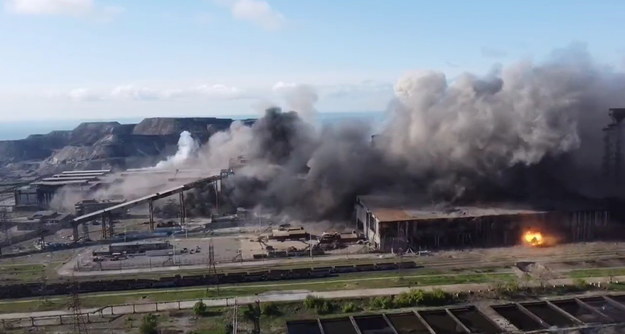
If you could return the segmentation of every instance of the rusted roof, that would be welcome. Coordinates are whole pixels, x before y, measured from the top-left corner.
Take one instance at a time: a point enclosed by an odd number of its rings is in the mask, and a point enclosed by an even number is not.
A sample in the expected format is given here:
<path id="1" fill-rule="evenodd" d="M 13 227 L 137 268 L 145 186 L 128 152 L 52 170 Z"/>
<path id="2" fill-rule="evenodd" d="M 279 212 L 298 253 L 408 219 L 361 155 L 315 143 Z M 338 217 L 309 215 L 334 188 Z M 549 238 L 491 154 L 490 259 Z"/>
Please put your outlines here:
<path id="1" fill-rule="evenodd" d="M 390 222 L 420 220 L 438 220 L 460 218 L 471 218 L 491 216 L 518 215 L 528 215 L 543 214 L 549 211 L 537 210 L 517 205 L 510 205 L 498 204 L 475 206 L 457 206 L 446 204 L 429 205 L 425 204 L 412 202 L 408 199 L 400 198 L 377 196 L 360 196 L 359 200 L 373 215 L 380 223 Z"/>

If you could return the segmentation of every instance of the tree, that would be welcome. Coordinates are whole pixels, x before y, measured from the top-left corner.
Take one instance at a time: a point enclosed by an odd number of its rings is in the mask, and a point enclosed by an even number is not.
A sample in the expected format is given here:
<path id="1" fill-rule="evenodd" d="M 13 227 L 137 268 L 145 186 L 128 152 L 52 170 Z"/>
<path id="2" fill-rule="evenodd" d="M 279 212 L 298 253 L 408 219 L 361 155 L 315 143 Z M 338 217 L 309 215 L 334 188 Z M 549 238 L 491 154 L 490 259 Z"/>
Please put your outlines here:
<path id="1" fill-rule="evenodd" d="M 262 307 L 262 314 L 266 316 L 272 316 L 279 315 L 280 313 L 280 311 L 277 305 L 278 304 L 272 303 L 274 302 L 270 302 L 268 303 L 264 303 Z"/>
<path id="2" fill-rule="evenodd" d="M 208 306 L 202 301 L 198 301 L 193 307 L 193 311 L 196 316 L 202 316 L 206 315 Z"/>
<path id="3" fill-rule="evenodd" d="M 148 314 L 143 317 L 141 325 L 139 329 L 140 333 L 143 334 L 158 334 L 158 318 L 156 315 L 152 314 Z"/>
<path id="4" fill-rule="evenodd" d="M 259 303 L 257 300 L 255 304 L 248 304 L 247 307 L 243 313 L 244 317 L 249 320 L 253 323 L 254 328 L 252 332 L 254 334 L 260 334 L 260 321 L 261 311 Z"/>

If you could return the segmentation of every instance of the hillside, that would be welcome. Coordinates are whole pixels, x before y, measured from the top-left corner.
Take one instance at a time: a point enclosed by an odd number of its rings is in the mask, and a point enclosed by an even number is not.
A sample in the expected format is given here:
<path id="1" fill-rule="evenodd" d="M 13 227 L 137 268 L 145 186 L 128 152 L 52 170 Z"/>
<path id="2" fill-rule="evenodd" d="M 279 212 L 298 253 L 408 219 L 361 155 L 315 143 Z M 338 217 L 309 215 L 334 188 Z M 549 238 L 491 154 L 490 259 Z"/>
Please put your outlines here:
<path id="1" fill-rule="evenodd" d="M 175 151 L 179 136 L 182 131 L 189 131 L 196 140 L 204 142 L 215 132 L 227 129 L 233 121 L 232 119 L 218 118 L 147 118 L 137 124 L 121 124 L 117 122 L 85 122 L 70 131 L 53 131 L 47 134 L 31 135 L 24 139 L 0 141 L 0 176 L 9 176 L 18 172 L 16 169 L 29 169 L 19 171 L 19 175 L 28 174 L 46 174 L 73 168 L 129 168 L 150 165 Z M 253 120 L 246 120 L 250 124 Z"/>

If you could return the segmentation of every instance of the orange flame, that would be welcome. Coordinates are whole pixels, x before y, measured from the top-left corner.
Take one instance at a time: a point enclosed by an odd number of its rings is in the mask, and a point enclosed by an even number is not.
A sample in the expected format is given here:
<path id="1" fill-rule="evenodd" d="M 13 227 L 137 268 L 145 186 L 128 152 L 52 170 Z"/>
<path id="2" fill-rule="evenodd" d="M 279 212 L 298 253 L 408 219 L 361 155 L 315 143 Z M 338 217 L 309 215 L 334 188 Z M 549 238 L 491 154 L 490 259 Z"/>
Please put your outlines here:
<path id="1" fill-rule="evenodd" d="M 531 230 L 524 233 L 523 239 L 526 244 L 533 246 L 539 246 L 543 245 L 544 241 L 544 239 L 541 233 L 536 231 L 531 231 Z"/>

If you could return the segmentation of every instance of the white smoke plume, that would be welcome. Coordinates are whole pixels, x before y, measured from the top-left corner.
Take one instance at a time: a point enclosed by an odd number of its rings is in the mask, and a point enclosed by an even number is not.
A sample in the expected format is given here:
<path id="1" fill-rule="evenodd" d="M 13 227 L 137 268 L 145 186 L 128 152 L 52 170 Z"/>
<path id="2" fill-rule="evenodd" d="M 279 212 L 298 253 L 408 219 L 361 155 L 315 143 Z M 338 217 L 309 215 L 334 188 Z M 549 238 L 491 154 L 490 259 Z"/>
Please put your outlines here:
<path id="1" fill-rule="evenodd" d="M 177 144 L 178 148 L 175 154 L 166 158 L 165 160 L 158 162 L 154 168 L 159 169 L 169 169 L 182 167 L 186 163 L 196 154 L 199 148 L 199 144 L 195 141 L 190 132 L 186 131 L 181 132 L 179 140 Z"/>

